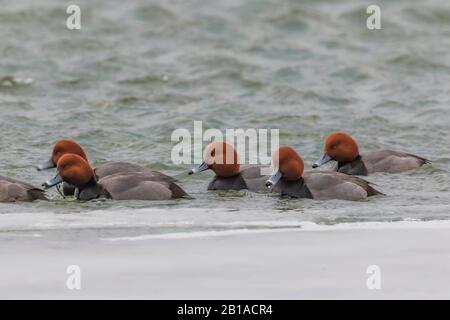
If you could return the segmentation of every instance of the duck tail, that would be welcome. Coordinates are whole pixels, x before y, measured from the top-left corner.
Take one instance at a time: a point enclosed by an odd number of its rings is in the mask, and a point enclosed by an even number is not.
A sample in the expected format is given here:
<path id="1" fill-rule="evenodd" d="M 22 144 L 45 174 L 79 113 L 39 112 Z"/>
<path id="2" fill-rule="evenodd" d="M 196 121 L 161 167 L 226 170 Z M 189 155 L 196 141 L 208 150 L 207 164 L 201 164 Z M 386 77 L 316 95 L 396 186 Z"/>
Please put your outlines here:
<path id="1" fill-rule="evenodd" d="M 382 195 L 385 196 L 385 194 L 377 190 L 373 187 L 372 188 L 371 184 L 368 184 L 367 187 L 367 191 L 366 189 L 368 196 Z"/>
<path id="2" fill-rule="evenodd" d="M 38 188 L 28 189 L 28 193 L 33 199 L 38 200 L 48 200 L 48 199 L 45 194 L 45 191 L 41 189 Z"/>
<path id="3" fill-rule="evenodd" d="M 428 159 L 414 154 L 408 153 L 405 154 L 412 157 L 413 157 L 417 159 L 422 162 L 422 165 L 429 164 L 433 163 L 432 162 L 432 161 Z"/>
<path id="4" fill-rule="evenodd" d="M 172 182 L 169 187 L 169 188 L 172 192 L 172 199 L 183 198 L 191 198 L 181 187 L 176 184 L 177 183 Z"/>

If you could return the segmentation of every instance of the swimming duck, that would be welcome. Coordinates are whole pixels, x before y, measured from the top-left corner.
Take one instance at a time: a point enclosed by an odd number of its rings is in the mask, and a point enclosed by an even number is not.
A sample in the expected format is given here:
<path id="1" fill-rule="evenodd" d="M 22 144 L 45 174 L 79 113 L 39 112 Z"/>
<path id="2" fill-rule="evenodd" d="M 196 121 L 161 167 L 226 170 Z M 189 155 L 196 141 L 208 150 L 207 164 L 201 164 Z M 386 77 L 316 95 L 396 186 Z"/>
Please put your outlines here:
<path id="1" fill-rule="evenodd" d="M 235 149 L 229 144 L 225 142 L 212 142 L 207 148 L 205 153 L 206 155 L 204 160 L 198 167 L 194 168 L 189 171 L 189 175 L 211 169 L 216 175 L 209 184 L 207 190 L 240 190 L 247 189 L 251 191 L 258 191 L 267 192 L 267 188 L 265 187 L 265 183 L 267 176 L 261 174 L 261 166 L 251 165 L 241 168 L 239 158 Z"/>
<path id="2" fill-rule="evenodd" d="M 44 190 L 37 188 L 30 184 L 14 179 L 0 176 L 0 202 L 17 202 L 19 201 L 28 202 L 36 200 L 47 200 Z"/>
<path id="3" fill-rule="evenodd" d="M 272 159 L 274 170 L 273 174 L 267 179 L 266 186 L 272 188 L 272 192 L 280 193 L 283 196 L 289 196 L 297 198 L 307 198 L 321 200 L 337 199 L 348 200 L 363 200 L 370 196 L 382 194 L 371 186 L 369 182 L 360 178 L 333 171 L 318 171 L 304 172 L 304 164 L 303 160 L 294 149 L 288 146 L 281 147 L 273 154 Z"/>
<path id="4" fill-rule="evenodd" d="M 119 200 L 166 200 L 179 198 L 187 196 L 186 192 L 176 184 L 174 179 L 157 171 L 147 172 L 120 172 L 106 176 L 97 180 L 94 170 L 90 166 L 88 162 L 81 156 L 74 154 L 65 154 L 58 160 L 57 167 L 57 175 L 52 179 L 44 183 L 43 186 L 46 190 L 62 182 L 66 182 L 76 187 L 75 196 L 81 200 L 90 200 L 99 198 L 103 198 Z"/>
<path id="5" fill-rule="evenodd" d="M 322 158 L 314 163 L 313 168 L 318 167 L 332 160 L 337 161 L 337 164 L 334 170 L 340 172 L 351 175 L 366 175 L 377 172 L 397 173 L 418 168 L 423 165 L 430 162 L 427 159 L 413 154 L 389 150 L 383 150 L 362 154 L 360 155 L 357 143 L 351 136 L 343 132 L 334 132 L 326 138 L 324 147 L 325 152 Z"/>
<path id="6" fill-rule="evenodd" d="M 52 154 L 49 160 L 36 167 L 38 171 L 54 168 L 56 167 L 59 159 L 66 154 L 74 154 L 78 155 L 87 161 L 88 161 L 86 154 L 82 147 L 79 144 L 72 140 L 61 139 L 63 140 L 58 140 L 53 149 Z M 109 175 L 118 173 L 135 172 L 152 172 L 152 170 L 135 164 L 124 162 L 108 162 L 93 169 L 96 178 L 100 179 Z M 75 188 L 67 183 L 63 183 L 63 195 L 74 195 Z"/>

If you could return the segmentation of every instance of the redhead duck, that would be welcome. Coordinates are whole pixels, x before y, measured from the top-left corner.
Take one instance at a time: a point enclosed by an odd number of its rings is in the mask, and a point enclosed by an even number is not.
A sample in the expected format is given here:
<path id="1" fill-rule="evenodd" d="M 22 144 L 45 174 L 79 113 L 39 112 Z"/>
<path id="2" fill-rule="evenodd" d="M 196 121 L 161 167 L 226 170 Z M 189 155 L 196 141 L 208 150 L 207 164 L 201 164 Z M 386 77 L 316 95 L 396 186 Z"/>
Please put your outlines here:
<path id="1" fill-rule="evenodd" d="M 267 176 L 261 175 L 261 167 L 256 165 L 252 166 L 246 166 L 245 168 L 241 168 L 238 155 L 235 149 L 229 144 L 225 142 L 212 142 L 207 148 L 205 154 L 206 154 L 204 162 L 197 167 L 190 170 L 189 175 L 211 169 L 216 174 L 212 181 L 208 185 L 208 190 L 240 190 L 247 189 L 251 191 L 263 191 L 267 192 L 267 188 L 265 187 L 265 183 Z"/>
<path id="2" fill-rule="evenodd" d="M 274 171 L 267 181 L 265 186 L 272 188 L 272 192 L 277 192 L 284 196 L 289 196 L 297 198 L 307 198 L 321 200 L 337 199 L 348 200 L 363 200 L 370 196 L 382 194 L 371 186 L 369 182 L 360 178 L 332 171 L 318 171 L 304 172 L 304 163 L 302 159 L 292 147 L 285 146 L 279 148 L 273 155 L 272 159 L 274 167 Z"/>
<path id="3" fill-rule="evenodd" d="M 325 152 L 322 158 L 314 163 L 313 168 L 318 167 L 332 160 L 337 161 L 336 171 L 351 175 L 366 175 L 377 172 L 397 173 L 418 168 L 423 165 L 430 162 L 428 160 L 419 156 L 407 153 L 389 150 L 383 150 L 362 154 L 360 155 L 357 143 L 351 136 L 343 132 L 336 132 L 331 134 L 326 138 L 324 147 Z"/>
<path id="4" fill-rule="evenodd" d="M 56 167 L 59 159 L 66 154 L 74 154 L 78 155 L 87 161 L 88 161 L 86 154 L 82 147 L 79 144 L 72 140 L 58 140 L 54 147 L 50 159 L 36 168 L 40 171 Z M 100 179 L 107 176 L 118 173 L 137 172 L 145 172 L 149 173 L 153 170 L 135 164 L 124 162 L 108 162 L 93 169 L 96 178 Z M 73 195 L 75 188 L 67 183 L 63 183 L 63 195 Z"/>
<path id="5" fill-rule="evenodd" d="M 62 182 L 66 182 L 78 188 L 75 193 L 76 197 L 81 200 L 90 200 L 100 198 L 105 198 L 119 200 L 166 200 L 179 198 L 187 196 L 186 192 L 176 184 L 174 179 L 161 173 L 154 171 L 150 173 L 142 172 L 121 172 L 106 176 L 97 180 L 94 171 L 83 157 L 75 154 L 65 154 L 58 160 L 57 167 L 57 175 L 52 179 L 44 183 L 43 186 L 46 190 Z"/>
<path id="6" fill-rule="evenodd" d="M 28 202 L 36 200 L 48 200 L 45 196 L 44 190 L 35 187 L 27 183 L 18 180 L 0 176 L 0 202 Z"/>

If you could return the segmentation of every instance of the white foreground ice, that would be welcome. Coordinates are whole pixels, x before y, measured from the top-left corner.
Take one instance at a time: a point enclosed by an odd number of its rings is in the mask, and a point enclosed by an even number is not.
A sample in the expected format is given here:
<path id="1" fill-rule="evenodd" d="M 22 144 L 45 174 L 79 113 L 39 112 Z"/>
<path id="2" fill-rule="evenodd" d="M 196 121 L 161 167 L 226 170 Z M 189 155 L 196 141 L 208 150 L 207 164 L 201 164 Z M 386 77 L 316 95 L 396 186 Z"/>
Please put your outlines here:
<path id="1" fill-rule="evenodd" d="M 2 234 L 0 245 L 0 299 L 22 298 L 45 299 L 55 298 L 66 299 L 97 298 L 132 299 L 317 299 L 390 299 L 394 298 L 411 299 L 450 299 L 450 221 L 426 222 L 373 223 L 330 226 L 305 225 L 300 229 L 264 230 L 236 230 L 173 234 L 94 239 L 68 239 L 64 236 L 50 237 L 30 234 L 28 238 L 17 238 L 12 234 Z M 78 265 L 81 269 L 81 290 L 69 290 L 65 284 L 69 275 L 65 272 L 69 265 Z M 378 265 L 381 271 L 381 289 L 368 289 L 366 282 L 371 275 L 365 272 L 370 265 Z M 70 230 L 73 237 L 77 230 Z"/>

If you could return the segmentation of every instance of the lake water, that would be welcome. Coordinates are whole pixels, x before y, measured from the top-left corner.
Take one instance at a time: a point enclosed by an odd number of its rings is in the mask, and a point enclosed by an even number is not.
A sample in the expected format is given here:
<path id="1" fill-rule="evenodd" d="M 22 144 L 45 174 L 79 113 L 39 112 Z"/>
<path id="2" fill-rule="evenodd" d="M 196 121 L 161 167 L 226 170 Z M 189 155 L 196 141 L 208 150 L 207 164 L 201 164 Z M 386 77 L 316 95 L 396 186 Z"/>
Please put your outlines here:
<path id="1" fill-rule="evenodd" d="M 47 234 L 58 236 L 109 238 L 157 234 L 247 229 L 301 228 L 305 223 L 330 224 L 411 220 L 445 220 L 450 218 L 450 143 L 450 3 L 439 1 L 378 1 L 382 15 L 382 30 L 367 30 L 365 9 L 371 1 L 282 1 L 256 0 L 206 1 L 194 0 L 172 1 L 76 1 L 81 8 L 81 30 L 68 30 L 65 25 L 67 17 L 65 4 L 55 0 L 38 1 L 3 1 L 0 16 L 0 151 L 0 174 L 39 185 L 54 172 L 37 172 L 31 167 L 48 158 L 55 141 L 61 138 L 71 138 L 83 145 L 93 165 L 109 160 L 122 160 L 149 166 L 176 177 L 183 188 L 195 198 L 164 202 L 96 201 L 84 203 L 62 198 L 53 190 L 49 194 L 53 201 L 18 204 L 0 204 L 0 232 L 4 235 L 29 236 Z M 293 145 L 303 157 L 307 168 L 322 154 L 324 136 L 335 130 L 347 131 L 357 138 L 362 152 L 385 148 L 408 151 L 429 158 L 433 163 L 418 170 L 396 175 L 376 174 L 367 178 L 388 196 L 357 202 L 280 199 L 276 196 L 243 192 L 207 192 L 206 187 L 213 173 L 188 176 L 189 165 L 173 165 L 170 156 L 172 147 L 171 134 L 177 128 L 193 129 L 193 120 L 203 122 L 204 128 L 280 128 L 280 144 Z"/>

